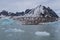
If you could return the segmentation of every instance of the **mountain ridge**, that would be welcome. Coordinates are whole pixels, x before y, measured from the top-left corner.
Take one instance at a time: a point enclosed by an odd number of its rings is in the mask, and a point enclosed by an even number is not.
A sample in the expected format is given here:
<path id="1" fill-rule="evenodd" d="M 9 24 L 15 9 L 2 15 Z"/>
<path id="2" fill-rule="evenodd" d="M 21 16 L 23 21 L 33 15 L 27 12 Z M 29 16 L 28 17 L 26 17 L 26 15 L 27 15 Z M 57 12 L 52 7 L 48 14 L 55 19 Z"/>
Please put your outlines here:
<path id="1" fill-rule="evenodd" d="M 51 7 L 47 7 L 40 5 L 38 6 L 30 11 L 30 12 L 23 16 L 27 17 L 31 16 L 29 17 L 35 17 L 44 16 L 42 17 L 48 16 L 49 18 L 49 16 L 58 18 L 59 16 L 51 9 L 49 8 Z"/>

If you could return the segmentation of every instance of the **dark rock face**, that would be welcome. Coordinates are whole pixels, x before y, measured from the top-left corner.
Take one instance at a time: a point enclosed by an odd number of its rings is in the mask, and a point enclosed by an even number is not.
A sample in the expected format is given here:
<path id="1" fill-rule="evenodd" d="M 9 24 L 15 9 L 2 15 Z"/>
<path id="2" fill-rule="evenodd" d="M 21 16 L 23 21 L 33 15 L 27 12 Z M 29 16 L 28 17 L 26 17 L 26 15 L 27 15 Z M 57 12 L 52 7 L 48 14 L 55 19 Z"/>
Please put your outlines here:
<path id="1" fill-rule="evenodd" d="M 24 13 L 25 12 L 16 12 L 15 16 L 21 16 L 22 15 L 23 17 Z"/>
<path id="2" fill-rule="evenodd" d="M 4 9 L 1 13 L 0 11 L 0 15 L 9 16 L 22 16 L 26 14 L 32 10 L 30 9 L 26 9 L 24 13 L 24 11 L 20 12 L 12 13 L 14 12 L 9 12 L 5 10 Z"/>
<path id="3" fill-rule="evenodd" d="M 46 13 L 49 14 L 51 17 L 55 17 L 58 18 L 59 16 L 51 9 L 49 7 L 47 8 L 44 5 L 43 8 L 45 10 L 44 12 L 45 15 Z M 48 10 L 46 11 L 46 10 Z M 47 12 L 48 11 L 48 12 Z"/>
<path id="4" fill-rule="evenodd" d="M 43 13 L 39 13 L 43 16 L 41 17 L 52 17 L 59 18 L 59 16 L 51 9 L 49 7 L 47 8 L 44 6 L 43 5 L 44 15 Z"/>
<path id="5" fill-rule="evenodd" d="M 10 12 L 3 10 L 4 11 L 0 12 L 0 15 L 9 16 L 18 16 L 22 15 L 22 16 L 26 13 L 22 12 L 15 12 L 17 13 Z"/>
<path id="6" fill-rule="evenodd" d="M 32 9 L 26 9 L 25 12 L 25 14 L 29 13 Z"/>
<path id="7" fill-rule="evenodd" d="M 8 16 L 8 11 L 2 10 L 4 11 L 0 12 L 0 15 L 3 15 Z"/>

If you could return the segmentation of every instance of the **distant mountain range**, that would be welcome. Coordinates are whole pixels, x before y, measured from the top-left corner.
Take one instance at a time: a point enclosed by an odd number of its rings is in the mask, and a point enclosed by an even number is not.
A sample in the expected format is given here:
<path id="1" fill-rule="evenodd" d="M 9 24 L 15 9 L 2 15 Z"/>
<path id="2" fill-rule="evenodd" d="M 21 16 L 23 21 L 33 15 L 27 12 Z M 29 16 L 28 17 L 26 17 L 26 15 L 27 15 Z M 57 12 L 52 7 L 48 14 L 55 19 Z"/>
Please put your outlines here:
<path id="1" fill-rule="evenodd" d="M 9 12 L 5 10 L 4 9 L 1 13 L 0 11 L 0 15 L 9 16 L 22 16 L 26 14 L 30 11 L 32 10 L 30 9 L 26 9 L 24 13 L 24 11 L 20 12 L 12 13 L 14 12 Z"/>
<path id="2" fill-rule="evenodd" d="M 26 9 L 25 12 L 15 12 L 17 13 L 10 12 L 3 10 L 1 13 L 0 11 L 0 15 L 9 16 L 19 16 L 32 17 L 54 17 L 58 18 L 59 17 L 50 7 L 46 7 L 41 5 L 37 6 L 36 8 L 30 9 Z"/>

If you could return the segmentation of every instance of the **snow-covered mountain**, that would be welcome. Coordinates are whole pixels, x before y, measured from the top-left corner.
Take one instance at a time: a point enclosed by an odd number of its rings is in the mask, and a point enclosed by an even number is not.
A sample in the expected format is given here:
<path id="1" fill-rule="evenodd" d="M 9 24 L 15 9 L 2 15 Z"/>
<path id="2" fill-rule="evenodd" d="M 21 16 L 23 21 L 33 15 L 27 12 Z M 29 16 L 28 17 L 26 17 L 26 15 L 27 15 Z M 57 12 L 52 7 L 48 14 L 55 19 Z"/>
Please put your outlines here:
<path id="1" fill-rule="evenodd" d="M 37 7 L 32 9 L 29 13 L 24 15 L 26 17 L 54 17 L 58 18 L 58 16 L 53 10 L 48 7 L 47 7 L 41 5 L 37 6 Z"/>

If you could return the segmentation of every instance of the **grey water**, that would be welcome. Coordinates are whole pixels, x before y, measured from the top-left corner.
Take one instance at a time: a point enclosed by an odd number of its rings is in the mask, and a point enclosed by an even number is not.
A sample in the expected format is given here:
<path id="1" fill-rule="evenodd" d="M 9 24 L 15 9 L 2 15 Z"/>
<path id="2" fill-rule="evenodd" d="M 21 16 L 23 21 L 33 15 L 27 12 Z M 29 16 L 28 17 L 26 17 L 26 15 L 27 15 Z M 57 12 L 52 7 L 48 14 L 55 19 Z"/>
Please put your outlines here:
<path id="1" fill-rule="evenodd" d="M 60 40 L 60 21 L 54 22 L 55 23 L 50 23 L 38 25 L 22 25 L 18 24 L 15 20 L 9 19 L 0 19 L 0 40 Z M 48 35 L 45 33 L 43 32 L 47 32 L 49 35 Z M 40 34 L 41 34 L 41 35 L 40 36 Z"/>

